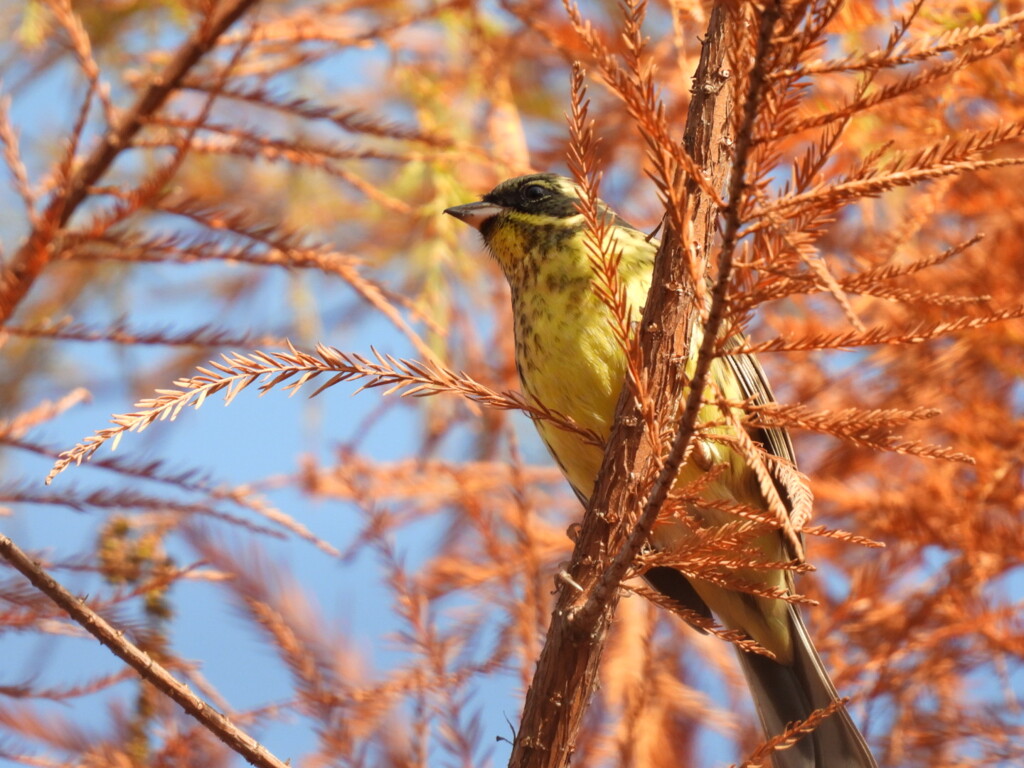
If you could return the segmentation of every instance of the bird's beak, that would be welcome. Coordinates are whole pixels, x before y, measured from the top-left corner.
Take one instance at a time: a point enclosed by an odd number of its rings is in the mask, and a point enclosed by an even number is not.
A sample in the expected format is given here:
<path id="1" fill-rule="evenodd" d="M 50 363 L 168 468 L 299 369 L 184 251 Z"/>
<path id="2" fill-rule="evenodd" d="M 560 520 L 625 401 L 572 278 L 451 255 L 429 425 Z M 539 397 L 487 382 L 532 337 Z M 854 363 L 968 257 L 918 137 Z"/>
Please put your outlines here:
<path id="1" fill-rule="evenodd" d="M 444 212 L 479 230 L 486 221 L 503 212 L 506 208 L 487 202 L 481 201 L 448 208 Z"/>

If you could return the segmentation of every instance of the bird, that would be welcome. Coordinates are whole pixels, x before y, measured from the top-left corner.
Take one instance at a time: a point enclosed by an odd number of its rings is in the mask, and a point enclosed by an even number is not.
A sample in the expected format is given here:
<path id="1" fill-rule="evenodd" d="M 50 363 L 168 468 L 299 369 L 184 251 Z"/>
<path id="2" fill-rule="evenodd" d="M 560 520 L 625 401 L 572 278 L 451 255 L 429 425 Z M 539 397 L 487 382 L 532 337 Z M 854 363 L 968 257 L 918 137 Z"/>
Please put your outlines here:
<path id="1" fill-rule="evenodd" d="M 478 230 L 488 251 L 501 267 L 511 291 L 516 365 L 526 399 L 565 416 L 606 442 L 611 432 L 617 401 L 625 380 L 627 361 L 622 341 L 613 329 L 614 318 L 607 299 L 601 297 L 599 268 L 588 245 L 587 224 L 581 208 L 582 190 L 573 180 L 553 173 L 535 173 L 505 180 L 477 201 L 448 208 L 444 212 Z M 788 601 L 738 591 L 658 565 L 644 574 L 650 585 L 678 605 L 746 634 L 775 658 L 737 646 L 738 657 L 766 738 L 783 733 L 788 724 L 807 719 L 815 710 L 831 705 L 838 708 L 791 747 L 772 752 L 774 768 L 878 768 L 868 745 L 841 701 L 813 644 L 796 605 Z M 680 469 L 676 484 L 691 482 L 714 470 L 701 486 L 701 499 L 769 510 L 756 476 L 743 454 L 725 441 L 707 440 Z M 615 252 L 617 273 L 630 313 L 631 329 L 639 321 L 651 282 L 659 242 L 619 217 L 604 201 L 596 200 L 596 212 L 607 221 L 608 252 Z M 603 446 L 549 420 L 535 420 L 539 434 L 573 490 L 585 504 L 593 489 L 603 457 Z M 768 403 L 775 400 L 764 372 L 754 355 L 736 354 L 715 358 L 708 378 L 732 402 Z M 661 521 L 654 527 L 649 543 L 655 552 L 671 553 L 693 539 L 692 528 L 681 521 Z M 754 428 L 749 434 L 768 452 L 795 468 L 792 442 L 784 428 Z M 742 580 L 793 593 L 792 571 L 775 569 L 737 569 Z M 788 560 L 787 544 L 780 531 L 772 529 L 759 536 L 754 543 L 773 563 Z M 706 526 L 720 525 L 738 518 L 718 508 L 696 506 L 691 512 Z M 743 342 L 738 334 L 725 341 L 733 347 Z M 726 433 L 732 429 L 720 419 L 715 428 Z M 706 407 L 698 418 L 708 420 Z"/>

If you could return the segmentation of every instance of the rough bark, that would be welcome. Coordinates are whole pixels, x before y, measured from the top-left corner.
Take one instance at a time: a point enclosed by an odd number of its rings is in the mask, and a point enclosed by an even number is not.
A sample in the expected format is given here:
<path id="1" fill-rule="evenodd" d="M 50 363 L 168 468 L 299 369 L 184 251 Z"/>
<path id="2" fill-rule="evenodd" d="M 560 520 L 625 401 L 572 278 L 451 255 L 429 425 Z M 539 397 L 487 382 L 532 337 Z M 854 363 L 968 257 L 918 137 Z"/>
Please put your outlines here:
<path id="1" fill-rule="evenodd" d="M 596 684 L 600 658 L 618 599 L 618 580 L 607 567 L 611 556 L 621 551 L 633 527 L 622 523 L 645 506 L 651 480 L 660 467 L 661 457 L 655 452 L 637 401 L 629 387 L 624 387 L 603 465 L 578 537 L 570 568 L 562 577 L 560 592 L 538 668 L 526 697 L 522 720 L 509 764 L 514 768 L 564 768 L 569 762 L 583 717 Z M 654 413 L 678 413 L 682 365 L 692 324 L 697 319 L 689 265 L 681 235 L 667 225 L 639 332 L 646 391 L 653 397 Z M 725 85 L 729 76 L 724 42 L 730 20 L 723 5 L 713 9 L 695 78 L 683 145 L 701 168 L 714 189 L 721 189 L 732 161 L 727 136 L 733 94 Z M 692 180 L 686 184 L 686 218 L 690 223 L 689 241 L 691 253 L 703 261 L 713 248 L 718 207 Z"/>

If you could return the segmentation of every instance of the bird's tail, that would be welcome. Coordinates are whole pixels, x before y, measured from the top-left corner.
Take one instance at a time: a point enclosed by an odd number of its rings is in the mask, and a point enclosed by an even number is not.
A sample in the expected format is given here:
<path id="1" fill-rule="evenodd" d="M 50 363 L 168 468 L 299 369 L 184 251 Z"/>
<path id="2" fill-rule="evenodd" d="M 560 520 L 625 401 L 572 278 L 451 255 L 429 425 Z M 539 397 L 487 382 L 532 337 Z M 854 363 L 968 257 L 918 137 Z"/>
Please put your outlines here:
<path id="1" fill-rule="evenodd" d="M 828 706 L 838 699 L 838 695 L 826 672 L 795 606 L 790 606 L 791 625 L 793 629 L 793 663 L 789 665 L 780 664 L 762 655 L 740 650 L 740 661 L 767 738 L 782 734 L 788 724 L 807 719 L 814 711 Z M 773 756 L 773 768 L 878 768 L 864 739 L 844 707 L 840 706 L 835 712 L 820 722 L 814 730 L 787 749 L 776 751 Z"/>

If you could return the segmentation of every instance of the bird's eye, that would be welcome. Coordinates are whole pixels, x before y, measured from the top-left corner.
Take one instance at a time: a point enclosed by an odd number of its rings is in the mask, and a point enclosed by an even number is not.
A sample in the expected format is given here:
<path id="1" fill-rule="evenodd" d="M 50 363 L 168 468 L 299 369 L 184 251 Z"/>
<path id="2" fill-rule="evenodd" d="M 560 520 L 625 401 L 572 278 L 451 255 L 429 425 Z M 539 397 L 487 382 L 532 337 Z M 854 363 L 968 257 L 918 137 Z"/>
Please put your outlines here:
<path id="1" fill-rule="evenodd" d="M 521 193 L 524 200 L 531 202 L 538 201 L 548 196 L 551 192 L 545 187 L 538 184 L 532 184 L 525 187 Z"/>

